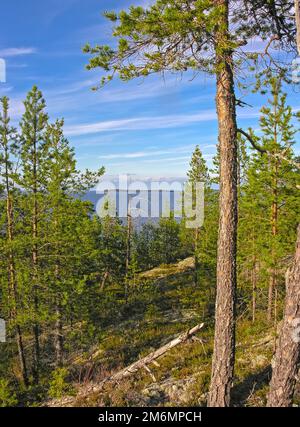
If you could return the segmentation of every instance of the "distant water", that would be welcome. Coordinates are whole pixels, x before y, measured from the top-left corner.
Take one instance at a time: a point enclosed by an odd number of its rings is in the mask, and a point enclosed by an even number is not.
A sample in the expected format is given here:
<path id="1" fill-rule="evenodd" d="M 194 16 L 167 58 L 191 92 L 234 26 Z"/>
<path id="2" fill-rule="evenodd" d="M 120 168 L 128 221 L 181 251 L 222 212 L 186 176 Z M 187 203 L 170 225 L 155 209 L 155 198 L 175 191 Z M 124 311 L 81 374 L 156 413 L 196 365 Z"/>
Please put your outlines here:
<path id="1" fill-rule="evenodd" d="M 169 212 L 175 212 L 175 217 L 178 211 L 175 205 L 176 199 L 179 199 L 181 193 L 173 191 L 167 192 L 163 190 L 157 191 L 140 191 L 138 190 L 134 193 L 128 194 L 128 192 L 120 190 L 116 190 L 116 212 L 118 217 L 124 222 L 126 222 L 126 215 L 120 216 L 120 200 L 126 200 L 129 207 L 129 211 L 134 220 L 135 227 L 140 227 L 145 223 L 150 222 L 157 223 L 161 217 Z M 95 191 L 89 191 L 83 198 L 83 200 L 91 201 L 95 209 L 103 198 L 105 194 L 99 194 Z M 125 206 L 125 210 L 123 207 L 123 212 L 127 210 Z"/>

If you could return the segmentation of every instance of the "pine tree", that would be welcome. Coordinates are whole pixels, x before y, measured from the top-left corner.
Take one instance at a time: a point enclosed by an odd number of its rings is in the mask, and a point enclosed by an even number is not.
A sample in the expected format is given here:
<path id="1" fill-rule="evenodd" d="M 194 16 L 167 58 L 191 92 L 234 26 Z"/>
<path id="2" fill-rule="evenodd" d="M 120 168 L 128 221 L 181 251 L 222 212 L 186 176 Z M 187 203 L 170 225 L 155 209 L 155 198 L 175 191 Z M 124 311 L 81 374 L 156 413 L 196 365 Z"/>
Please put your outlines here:
<path id="1" fill-rule="evenodd" d="M 204 183 L 205 187 L 205 197 L 208 195 L 210 179 L 206 162 L 198 145 L 195 149 L 190 164 L 190 169 L 187 174 L 189 182 L 193 185 L 193 192 L 195 192 L 195 185 L 198 183 Z M 199 270 L 200 266 L 199 259 L 200 255 L 199 252 L 200 230 L 197 226 L 194 231 L 193 245 L 194 247 L 195 271 L 195 284 L 197 285 L 199 282 Z M 193 204 L 195 208 L 195 202 L 193 199 Z M 195 196 L 193 193 L 193 197 Z"/>
<path id="2" fill-rule="evenodd" d="M 277 293 L 278 273 L 276 269 L 279 260 L 281 249 L 280 241 L 278 237 L 280 224 L 279 221 L 280 210 L 285 210 L 286 206 L 286 198 L 287 194 L 290 190 L 290 186 L 296 178 L 294 168 L 275 156 L 284 152 L 286 158 L 291 158 L 292 154 L 291 146 L 295 143 L 294 139 L 295 131 L 291 123 L 292 113 L 291 107 L 286 107 L 286 94 L 282 94 L 280 80 L 272 79 L 271 86 L 272 100 L 269 101 L 269 106 L 262 109 L 263 116 L 260 121 L 261 129 L 263 133 L 262 142 L 265 150 L 273 155 L 268 162 L 268 166 L 269 176 L 265 176 L 265 184 L 270 188 L 271 201 L 271 216 L 270 263 L 271 274 L 270 277 L 268 303 L 268 319 L 271 320 L 273 315 L 277 318 L 273 311 L 277 309 L 274 306 L 274 293 Z"/>
<path id="3" fill-rule="evenodd" d="M 240 248 L 247 266 L 250 270 L 253 292 L 252 305 L 253 319 L 255 315 L 255 297 L 257 283 L 263 272 L 268 282 L 268 320 L 277 319 L 277 300 L 278 286 L 282 279 L 280 272 L 280 261 L 289 254 L 295 237 L 299 212 L 299 198 L 297 192 L 297 183 L 299 173 L 293 164 L 294 155 L 292 147 L 295 142 L 295 136 L 296 130 L 292 122 L 293 115 L 291 107 L 286 105 L 286 95 L 282 93 L 280 80 L 272 79 L 270 85 L 272 98 L 268 102 L 269 106 L 262 108 L 260 122 L 261 136 L 256 136 L 251 132 L 251 137 L 264 149 L 262 153 L 254 152 L 251 157 L 249 166 L 246 175 L 246 181 L 242 187 L 240 233 Z M 247 245 L 244 236 L 248 236 Z"/>
<path id="4" fill-rule="evenodd" d="M 95 238 L 95 268 L 101 284 L 100 286 L 102 290 L 107 282 L 119 284 L 120 283 L 124 284 L 126 276 L 127 239 L 127 228 L 123 226 L 119 218 L 111 217 L 107 215 L 100 219 L 95 218 L 94 222 L 95 230 L 94 234 Z M 124 287 L 122 290 L 124 295 Z"/>
<path id="5" fill-rule="evenodd" d="M 135 236 L 135 245 L 138 263 L 139 268 L 143 270 L 148 270 L 158 265 L 160 263 L 157 259 L 157 255 L 154 244 L 155 242 L 156 228 L 154 224 L 150 222 L 146 222 Z"/>
<path id="6" fill-rule="evenodd" d="M 266 37 L 278 35 L 282 42 L 291 42 L 291 32 L 295 25 L 292 19 L 277 16 L 283 11 L 288 12 L 292 7 L 291 2 L 283 0 L 269 8 L 270 14 L 266 14 L 265 2 L 258 2 L 257 7 L 253 8 L 252 2 L 247 0 L 237 9 L 235 3 L 227 0 L 202 1 L 158 0 L 147 8 L 132 6 L 128 12 L 107 12 L 105 16 L 117 25 L 112 34 L 118 39 L 117 49 L 107 46 L 85 47 L 84 52 L 92 55 L 88 68 L 101 68 L 109 74 L 101 80 L 103 84 L 118 76 L 125 81 L 138 77 L 144 77 L 154 73 L 170 71 L 181 72 L 192 69 L 197 73 L 202 71 L 212 73 L 216 76 L 217 93 L 216 101 L 219 129 L 220 171 L 220 205 L 217 273 L 216 328 L 212 380 L 209 401 L 209 406 L 228 406 L 230 402 L 230 391 L 233 377 L 235 352 L 236 258 L 237 224 L 237 145 L 236 103 L 234 75 L 234 51 L 251 59 L 251 54 L 247 55 L 241 49 L 248 39 L 254 36 Z M 236 25 L 230 27 L 229 16 Z"/>
<path id="7" fill-rule="evenodd" d="M 78 199 L 74 199 L 73 194 L 75 190 L 77 197 L 84 193 L 95 185 L 103 172 L 103 168 L 94 173 L 87 171 L 81 175 L 76 169 L 76 162 L 74 156 L 74 150 L 70 148 L 68 140 L 64 137 L 63 130 L 64 120 L 57 120 L 55 124 L 48 126 L 45 137 L 48 157 L 45 163 L 46 178 L 45 191 L 45 197 L 47 204 L 47 221 L 46 230 L 48 250 L 43 256 L 47 263 L 43 275 L 47 275 L 47 283 L 51 284 L 50 292 L 55 322 L 55 339 L 56 361 L 57 366 L 61 366 L 63 362 L 63 334 L 64 306 L 69 302 L 71 294 L 76 294 L 76 289 L 81 286 L 84 273 L 80 271 L 82 264 L 82 252 L 93 244 L 83 236 L 89 236 L 89 215 L 91 215 L 91 208 L 89 204 Z M 80 244 L 80 248 L 76 247 Z"/>
<path id="8" fill-rule="evenodd" d="M 179 234 L 180 230 L 180 225 L 174 217 L 174 213 L 172 211 L 169 217 L 162 217 L 159 221 L 158 227 L 156 229 L 154 244 L 155 251 L 158 264 L 170 264 L 178 261 L 180 257 L 180 238 Z"/>
<path id="9" fill-rule="evenodd" d="M 41 292 L 42 285 L 39 281 L 39 262 L 38 258 L 39 234 L 39 224 L 41 220 L 42 212 L 42 196 L 45 185 L 45 172 L 44 165 L 47 155 L 47 151 L 45 141 L 45 131 L 48 121 L 48 117 L 45 111 L 45 101 L 41 93 L 35 85 L 28 94 L 24 103 L 25 109 L 20 126 L 21 126 L 21 148 L 20 152 L 21 156 L 22 181 L 22 185 L 27 197 L 27 201 L 31 208 L 31 234 L 32 238 L 31 251 L 32 262 L 31 271 L 31 281 L 34 309 L 34 325 L 33 329 L 34 333 L 34 368 L 33 373 L 37 383 L 39 379 L 40 361 L 40 324 L 39 296 Z"/>
<path id="10" fill-rule="evenodd" d="M 18 319 L 19 305 L 19 296 L 16 270 L 16 266 L 14 250 L 15 242 L 15 212 L 14 199 L 16 191 L 14 177 L 16 173 L 16 165 L 13 159 L 16 158 L 19 149 L 16 132 L 10 125 L 9 110 L 9 99 L 6 97 L 0 99 L 2 110 L 0 117 L 0 176 L 4 183 L 4 191 L 6 203 L 5 222 L 5 243 L 4 252 L 7 258 L 8 284 L 8 288 L 7 292 L 8 296 L 9 319 L 15 332 L 18 350 L 20 367 L 24 384 L 27 387 L 29 383 L 28 376 L 22 329 Z"/>

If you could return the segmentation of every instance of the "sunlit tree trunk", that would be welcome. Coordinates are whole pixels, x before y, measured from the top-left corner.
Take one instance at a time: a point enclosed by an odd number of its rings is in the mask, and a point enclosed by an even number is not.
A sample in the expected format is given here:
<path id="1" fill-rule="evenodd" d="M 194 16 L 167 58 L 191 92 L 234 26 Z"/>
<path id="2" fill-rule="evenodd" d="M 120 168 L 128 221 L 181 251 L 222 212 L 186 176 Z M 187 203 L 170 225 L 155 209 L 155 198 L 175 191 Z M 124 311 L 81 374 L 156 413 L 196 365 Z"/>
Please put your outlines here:
<path id="1" fill-rule="evenodd" d="M 268 302 L 268 321 L 271 321 L 274 313 L 274 320 L 276 321 L 274 312 L 277 301 L 274 301 L 274 292 L 277 296 L 277 272 L 275 266 L 277 261 L 276 250 L 273 246 L 276 244 L 276 240 L 278 232 L 278 181 L 277 177 L 278 173 L 278 165 L 277 160 L 273 168 L 273 172 L 274 176 L 272 186 L 272 195 L 271 220 L 271 228 L 272 226 L 271 234 L 273 242 L 272 247 L 272 255 L 271 253 L 272 260 L 272 264 L 271 273 L 269 281 Z M 277 128 L 275 123 L 274 134 L 274 138 L 275 144 L 277 141 Z M 276 109 L 275 112 L 276 115 Z"/>
<path id="2" fill-rule="evenodd" d="M 37 195 L 38 191 L 37 174 L 37 148 L 36 133 L 35 125 L 34 130 L 33 153 L 33 201 L 32 224 L 32 236 L 33 240 L 32 257 L 33 279 L 33 294 L 35 314 L 35 320 L 33 328 L 34 340 L 34 368 L 33 373 L 35 382 L 38 383 L 39 379 L 40 359 L 40 350 L 39 333 L 40 335 L 38 320 L 39 301 L 38 294 L 38 247 L 37 243 L 38 233 L 38 204 Z"/>
<path id="3" fill-rule="evenodd" d="M 237 233 L 237 135 L 236 112 L 233 72 L 232 67 L 232 53 L 228 51 L 219 53 L 218 45 L 224 45 L 228 36 L 228 1 L 218 0 L 217 4 L 223 6 L 224 10 L 216 37 L 217 41 L 218 72 L 217 77 L 217 95 L 216 99 L 218 116 L 219 130 L 220 165 L 220 213 L 217 270 L 217 289 L 215 319 L 215 328 L 214 351 L 212 365 L 212 374 L 208 404 L 212 407 L 224 407 L 230 405 L 230 393 L 233 379 L 235 354 L 235 313 L 236 291 L 236 255 Z"/>
<path id="4" fill-rule="evenodd" d="M 297 374 L 299 370 L 300 358 L 300 266 L 300 226 L 299 224 L 296 249 L 296 253 L 293 264 L 286 274 L 286 293 L 285 310 L 283 324 L 279 337 L 276 350 L 275 359 L 267 405 L 273 407 L 287 407 L 291 406 L 295 387 Z"/>
<path id="5" fill-rule="evenodd" d="M 298 54 L 300 57 L 300 1 L 298 0 L 294 0 L 295 2 L 295 17 L 296 21 L 297 35 L 296 37 Z"/>

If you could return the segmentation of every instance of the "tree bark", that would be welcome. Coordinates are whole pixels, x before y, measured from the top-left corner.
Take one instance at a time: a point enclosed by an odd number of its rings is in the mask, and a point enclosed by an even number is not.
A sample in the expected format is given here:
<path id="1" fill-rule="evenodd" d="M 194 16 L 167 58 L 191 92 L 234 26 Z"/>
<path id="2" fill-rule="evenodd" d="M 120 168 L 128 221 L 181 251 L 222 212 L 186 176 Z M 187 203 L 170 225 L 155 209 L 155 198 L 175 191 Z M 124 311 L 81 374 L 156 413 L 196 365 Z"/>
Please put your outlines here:
<path id="1" fill-rule="evenodd" d="M 252 321 L 254 324 L 256 317 L 256 304 L 257 290 L 257 286 L 256 267 L 256 262 L 255 257 L 254 257 L 251 275 L 252 287 Z"/>
<path id="2" fill-rule="evenodd" d="M 20 366 L 22 377 L 25 387 L 29 385 L 25 352 L 23 342 L 22 331 L 20 326 L 17 321 L 17 283 L 15 271 L 15 262 L 13 253 L 10 247 L 8 258 L 8 271 L 10 291 L 12 302 L 11 314 L 12 320 L 16 323 L 15 327 L 18 352 Z M 13 228 L 13 211 L 11 197 L 7 179 L 7 217 L 8 239 L 9 244 L 12 244 L 14 235 Z"/>
<path id="3" fill-rule="evenodd" d="M 279 337 L 275 356 L 275 360 L 267 403 L 267 406 L 274 407 L 288 407 L 292 405 L 292 400 L 296 381 L 296 377 L 299 370 L 300 358 L 300 333 L 299 335 L 300 325 L 300 226 L 299 224 L 295 257 L 292 265 L 287 272 L 286 277 L 286 291 L 285 310 L 283 324 Z"/>
<path id="4" fill-rule="evenodd" d="M 58 367 L 62 366 L 63 362 L 63 334 L 62 313 L 62 308 L 60 302 L 61 301 L 57 301 L 56 308 L 56 312 L 55 333 L 55 344 L 56 362 L 56 366 Z M 60 296 L 56 297 L 60 299 Z"/>
<path id="5" fill-rule="evenodd" d="M 272 241 L 272 265 L 271 274 L 269 282 L 268 301 L 268 321 L 271 322 L 273 316 L 274 306 L 274 295 L 277 285 L 277 272 L 274 266 L 277 262 L 276 257 L 276 251 L 274 251 L 274 244 L 276 244 L 276 239 L 278 232 L 278 177 L 278 162 L 279 161 L 275 160 L 275 164 L 273 170 L 274 175 L 272 193 L 273 198 L 271 210 L 271 223 L 272 231 L 271 229 Z M 274 134 L 274 139 L 277 144 L 277 126 L 275 123 Z M 276 106 L 274 113 L 276 114 L 277 111 Z"/>
<path id="6" fill-rule="evenodd" d="M 36 127 L 35 123 L 34 135 L 33 158 L 33 201 L 32 224 L 32 236 L 33 240 L 32 257 L 33 279 L 33 295 L 35 314 L 35 320 L 33 328 L 34 342 L 34 362 L 33 375 L 36 384 L 39 380 L 40 358 L 40 346 L 39 337 L 40 333 L 39 329 L 38 316 L 39 305 L 38 288 L 38 248 L 37 244 L 38 232 L 38 212 L 37 189 L 38 185 L 37 180 L 37 161 L 38 163 L 37 154 Z"/>
<path id="7" fill-rule="evenodd" d="M 218 245 L 217 274 L 217 289 L 215 319 L 215 329 L 214 350 L 212 364 L 212 375 L 208 402 L 208 406 L 215 407 L 226 407 L 230 405 L 230 394 L 234 372 L 235 348 L 235 315 L 236 293 L 236 255 L 237 233 L 237 132 L 234 84 L 232 65 L 232 52 L 228 50 L 220 54 L 217 47 L 217 65 L 219 69 L 217 75 L 217 95 L 216 99 L 218 116 L 219 130 L 220 165 L 220 200 L 219 204 L 220 214 Z M 228 1 L 218 0 L 216 4 L 224 7 L 223 16 L 220 20 L 220 25 L 217 35 L 217 45 L 224 45 L 228 39 Z"/>
<path id="8" fill-rule="evenodd" d="M 62 298 L 61 288 L 60 286 L 61 282 L 60 278 L 60 274 L 59 247 L 60 249 L 59 240 L 59 234 L 57 214 L 59 210 L 59 206 L 56 205 L 53 212 L 54 216 L 54 231 L 56 243 L 55 244 L 56 259 L 54 275 L 55 279 L 55 285 L 56 289 L 55 296 L 55 310 L 56 314 L 55 327 L 55 344 L 56 362 L 56 366 L 58 367 L 62 366 L 63 362 L 64 345 L 63 328 L 63 322 L 62 315 L 63 315 L 61 302 Z"/>
<path id="9" fill-rule="evenodd" d="M 200 267 L 199 258 L 199 245 L 200 229 L 198 228 L 195 229 L 194 242 L 194 253 L 195 265 L 194 278 L 195 286 L 197 286 L 199 282 L 199 271 Z"/>
<path id="10" fill-rule="evenodd" d="M 295 16 L 297 33 L 296 38 L 298 54 L 300 57 L 300 1 L 298 0 L 294 0 L 295 4 Z"/>
<path id="11" fill-rule="evenodd" d="M 126 303 L 128 302 L 129 290 L 128 276 L 131 258 L 131 248 L 132 228 L 132 218 L 130 208 L 130 200 L 129 202 L 127 216 L 127 226 L 126 247 L 126 251 L 125 272 L 125 299 Z"/>
<path id="12" fill-rule="evenodd" d="M 132 228 L 132 218 L 130 208 L 130 201 L 129 203 L 127 217 L 127 226 L 126 245 L 126 261 L 125 266 L 126 270 L 126 274 L 128 274 L 129 270 L 130 263 L 131 259 L 131 248 Z"/>

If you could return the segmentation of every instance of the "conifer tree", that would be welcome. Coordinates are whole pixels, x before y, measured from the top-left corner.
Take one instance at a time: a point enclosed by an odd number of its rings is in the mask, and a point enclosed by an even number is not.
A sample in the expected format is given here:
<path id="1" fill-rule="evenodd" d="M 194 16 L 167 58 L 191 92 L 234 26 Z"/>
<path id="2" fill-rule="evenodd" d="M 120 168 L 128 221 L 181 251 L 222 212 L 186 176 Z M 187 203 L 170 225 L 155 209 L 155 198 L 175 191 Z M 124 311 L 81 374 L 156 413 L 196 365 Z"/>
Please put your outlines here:
<path id="1" fill-rule="evenodd" d="M 154 246 L 156 232 L 156 228 L 154 224 L 150 222 L 146 222 L 135 236 L 135 245 L 137 256 L 138 263 L 139 267 L 143 270 L 148 270 L 158 265 L 157 254 L 155 250 L 155 244 Z"/>
<path id="2" fill-rule="evenodd" d="M 24 385 L 28 386 L 29 381 L 28 376 L 22 329 L 19 319 L 19 295 L 16 270 L 15 251 L 15 211 L 14 200 L 16 193 L 14 177 L 16 173 L 16 165 L 14 160 L 18 154 L 19 149 L 16 132 L 10 125 L 9 108 L 9 101 L 7 97 L 0 98 L 2 110 L 0 114 L 0 172 L 1 182 L 3 181 L 6 208 L 5 211 L 5 236 L 4 253 L 7 259 L 8 284 L 7 295 L 7 300 L 9 311 L 9 320 L 15 332 L 18 350 L 19 360 Z"/>
<path id="3" fill-rule="evenodd" d="M 156 229 L 154 244 L 155 251 L 157 255 L 158 264 L 169 264 L 175 262 L 177 262 L 180 256 L 180 236 L 179 238 L 180 225 L 174 217 L 174 212 L 171 212 L 169 217 L 162 217 L 159 221 L 158 227 Z"/>
<path id="4" fill-rule="evenodd" d="M 280 273 L 282 260 L 289 254 L 294 242 L 299 212 L 299 198 L 297 194 L 297 180 L 299 175 L 292 146 L 295 142 L 296 129 L 293 124 L 293 116 L 291 108 L 286 105 L 286 95 L 282 93 L 280 80 L 273 78 L 269 83 L 272 98 L 268 101 L 268 106 L 261 109 L 262 115 L 260 119 L 260 136 L 255 135 L 253 131 L 249 131 L 250 138 L 260 147 L 260 152 L 253 150 L 246 169 L 245 178 L 241 188 L 240 201 L 239 258 L 241 277 L 244 281 L 250 281 L 252 286 L 252 318 L 255 319 L 257 286 L 263 287 L 263 282 L 268 281 L 268 319 L 277 319 L 277 297 L 279 286 L 283 281 Z M 249 277 L 245 277 L 245 271 L 249 271 Z"/>
<path id="5" fill-rule="evenodd" d="M 205 187 L 205 200 L 208 196 L 210 179 L 206 162 L 199 147 L 200 146 L 196 146 L 190 164 L 190 169 L 187 174 L 189 182 L 194 186 L 198 183 L 204 183 Z M 199 260 L 199 248 L 200 234 L 200 230 L 197 226 L 194 231 L 194 236 L 193 240 L 194 244 L 195 274 L 195 284 L 197 285 L 199 282 L 199 267 L 200 269 Z M 195 186 L 192 191 L 195 192 Z M 195 207 L 195 202 L 193 199 L 193 203 Z"/>
<path id="6" fill-rule="evenodd" d="M 172 71 L 181 72 L 191 69 L 198 73 L 202 71 L 215 74 L 217 86 L 216 106 L 218 115 L 220 160 L 220 215 L 217 270 L 216 327 L 211 386 L 209 401 L 209 406 L 228 406 L 230 402 L 230 393 L 234 370 L 235 348 L 236 261 L 237 219 L 237 149 L 236 101 L 234 86 L 234 52 L 249 59 L 253 55 L 243 52 L 241 47 L 253 36 L 278 38 L 284 43 L 294 42 L 292 34 L 296 26 L 288 13 L 293 7 L 292 1 L 282 1 L 265 6 L 265 2 L 257 2 L 254 9 L 252 1 L 245 0 L 236 8 L 236 1 L 222 0 L 205 1 L 158 0 L 147 8 L 132 6 L 129 11 L 111 12 L 105 13 L 106 17 L 116 24 L 113 34 L 118 40 L 117 48 L 106 46 L 86 46 L 84 51 L 92 55 L 88 68 L 102 68 L 108 74 L 102 79 L 103 84 L 118 76 L 124 81 L 156 73 Z M 278 17 L 282 10 L 286 12 L 283 16 Z"/>
<path id="7" fill-rule="evenodd" d="M 91 210 L 89 203 L 74 199 L 72 195 L 76 192 L 77 197 L 84 193 L 95 185 L 103 173 L 103 168 L 94 173 L 87 171 L 81 175 L 76 169 L 76 163 L 74 155 L 74 150 L 70 148 L 68 140 L 64 136 L 63 132 L 64 120 L 58 120 L 52 125 L 48 125 L 45 137 L 48 157 L 45 163 L 46 178 L 45 191 L 45 198 L 47 202 L 47 219 L 46 230 L 48 251 L 42 256 L 46 261 L 43 276 L 47 275 L 46 281 L 51 284 L 50 292 L 53 310 L 53 314 L 55 321 L 55 339 L 56 361 L 57 366 L 61 366 L 63 362 L 63 323 L 64 319 L 63 312 L 72 294 L 76 294 L 76 290 L 80 287 L 85 273 L 81 271 L 83 251 L 91 249 L 92 244 L 89 240 L 89 217 Z M 84 240 L 86 235 L 88 240 Z"/>
<path id="8" fill-rule="evenodd" d="M 34 336 L 34 368 L 33 372 L 36 383 L 39 379 L 40 361 L 40 319 L 41 313 L 39 305 L 39 300 L 42 289 L 42 285 L 39 279 L 39 272 L 38 249 L 40 241 L 39 227 L 43 211 L 43 194 L 45 186 L 45 160 L 47 157 L 47 152 L 45 140 L 45 132 L 48 121 L 48 116 L 45 112 L 46 105 L 41 92 L 34 85 L 32 89 L 28 94 L 24 103 L 25 109 L 20 125 L 21 127 L 21 145 L 20 150 L 22 177 L 20 182 L 26 194 L 26 201 L 29 205 L 31 210 L 31 269 L 30 278 L 32 293 L 34 312 L 34 324 L 33 328 Z"/>

